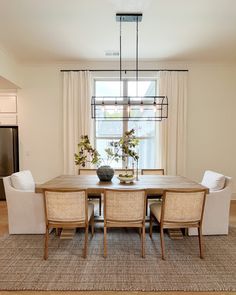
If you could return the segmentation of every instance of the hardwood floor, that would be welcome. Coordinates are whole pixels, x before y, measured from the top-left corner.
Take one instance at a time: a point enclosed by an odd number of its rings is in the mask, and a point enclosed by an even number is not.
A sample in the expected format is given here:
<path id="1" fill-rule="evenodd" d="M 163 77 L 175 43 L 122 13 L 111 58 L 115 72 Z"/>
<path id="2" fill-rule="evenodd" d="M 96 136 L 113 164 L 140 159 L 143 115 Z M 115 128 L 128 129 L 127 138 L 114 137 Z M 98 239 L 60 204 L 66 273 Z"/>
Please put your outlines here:
<path id="1" fill-rule="evenodd" d="M 83 291 L 0 291 L 0 295 L 37 295 L 104 295 L 124 295 L 122 294 L 129 295 L 153 295 L 158 293 L 158 295 L 193 295 L 197 293 L 204 295 L 214 295 L 217 293 L 217 295 L 227 295 L 236 294 L 236 292 L 138 292 L 134 291 L 135 292 L 102 291 L 91 291 L 87 292 Z M 0 237 L 8 233 L 7 215 L 7 211 L 6 202 L 0 200 Z M 231 202 L 230 215 L 230 225 L 236 227 L 236 202 L 235 200 Z"/>

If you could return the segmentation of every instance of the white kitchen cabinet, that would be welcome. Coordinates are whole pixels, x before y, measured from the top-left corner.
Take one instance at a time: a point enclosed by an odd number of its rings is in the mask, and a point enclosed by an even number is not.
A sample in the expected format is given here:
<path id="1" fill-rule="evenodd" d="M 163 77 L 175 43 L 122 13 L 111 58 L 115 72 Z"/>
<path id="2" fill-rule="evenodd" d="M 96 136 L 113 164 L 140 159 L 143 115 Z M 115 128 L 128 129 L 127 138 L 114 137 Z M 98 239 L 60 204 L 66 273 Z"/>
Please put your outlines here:
<path id="1" fill-rule="evenodd" d="M 0 113 L 0 125 L 17 125 L 17 115 L 15 114 L 6 114 Z"/>
<path id="2" fill-rule="evenodd" d="M 17 100 L 16 95 L 0 95 L 0 113 L 16 113 L 17 111 Z"/>

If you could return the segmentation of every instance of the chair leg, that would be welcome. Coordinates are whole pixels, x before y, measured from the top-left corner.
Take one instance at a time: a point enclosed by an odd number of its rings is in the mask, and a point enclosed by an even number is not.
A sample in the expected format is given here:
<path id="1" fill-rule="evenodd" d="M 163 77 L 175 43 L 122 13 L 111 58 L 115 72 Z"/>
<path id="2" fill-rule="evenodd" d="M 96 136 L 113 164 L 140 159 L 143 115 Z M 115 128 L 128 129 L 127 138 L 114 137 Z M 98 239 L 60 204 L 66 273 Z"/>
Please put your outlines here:
<path id="1" fill-rule="evenodd" d="M 102 212 L 101 214 L 102 206 L 102 198 L 100 195 L 99 200 L 99 216 L 101 216 Z"/>
<path id="2" fill-rule="evenodd" d="M 142 227 L 142 240 L 141 238 L 142 246 L 142 258 L 145 258 L 145 223 Z"/>
<path id="3" fill-rule="evenodd" d="M 142 228 L 138 228 L 138 232 L 141 239 L 142 233 Z"/>
<path id="4" fill-rule="evenodd" d="M 90 221 L 91 227 L 92 238 L 94 235 L 94 213 L 93 213 Z"/>
<path id="5" fill-rule="evenodd" d="M 162 227 L 160 227 L 160 232 L 161 246 L 162 255 L 162 259 L 165 260 L 165 251 L 164 236 L 164 231 Z"/>
<path id="6" fill-rule="evenodd" d="M 58 236 L 60 235 L 59 230 L 59 228 L 56 228 L 55 231 L 55 235 Z"/>
<path id="7" fill-rule="evenodd" d="M 152 213 L 150 211 L 150 221 L 149 225 L 150 223 L 149 228 L 149 235 L 152 240 L 152 234 L 153 224 L 153 220 L 154 218 Z"/>
<path id="8" fill-rule="evenodd" d="M 148 214 L 148 197 L 146 200 L 146 217 Z"/>
<path id="9" fill-rule="evenodd" d="M 200 227 L 198 227 L 198 234 L 199 242 L 200 256 L 201 259 L 204 259 L 203 251 L 202 238 L 202 228 Z"/>
<path id="10" fill-rule="evenodd" d="M 84 250 L 83 257 L 86 258 L 87 256 L 87 251 L 88 237 L 88 225 L 86 225 L 85 230 L 85 235 L 84 246 Z"/>
<path id="11" fill-rule="evenodd" d="M 106 259 L 107 255 L 107 242 L 106 237 L 107 239 L 106 235 L 107 237 L 107 229 L 105 225 L 104 228 L 104 256 Z"/>
<path id="12" fill-rule="evenodd" d="M 48 243 L 49 233 L 49 229 L 47 225 L 46 228 L 45 237 L 45 241 L 44 256 L 44 260 L 47 260 L 48 256 Z"/>

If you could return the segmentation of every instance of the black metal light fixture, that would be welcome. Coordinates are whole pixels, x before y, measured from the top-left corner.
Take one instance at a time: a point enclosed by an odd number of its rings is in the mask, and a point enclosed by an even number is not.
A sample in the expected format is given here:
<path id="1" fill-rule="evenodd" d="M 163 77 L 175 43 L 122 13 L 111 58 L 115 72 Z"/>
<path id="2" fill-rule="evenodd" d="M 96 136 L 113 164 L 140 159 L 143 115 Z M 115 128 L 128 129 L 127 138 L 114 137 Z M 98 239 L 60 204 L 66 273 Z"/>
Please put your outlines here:
<path id="1" fill-rule="evenodd" d="M 102 120 L 121 121 L 127 120 L 134 121 L 161 121 L 168 117 L 168 100 L 167 96 L 139 96 L 138 93 L 139 71 L 138 64 L 138 25 L 142 18 L 142 13 L 136 13 L 135 14 L 129 13 L 123 14 L 118 13 L 116 16 L 116 21 L 120 23 L 120 70 L 119 68 L 120 76 L 120 85 L 122 85 L 122 22 L 136 22 L 136 82 L 136 96 L 93 96 L 91 102 L 92 114 L 92 118 L 102 121 Z"/>

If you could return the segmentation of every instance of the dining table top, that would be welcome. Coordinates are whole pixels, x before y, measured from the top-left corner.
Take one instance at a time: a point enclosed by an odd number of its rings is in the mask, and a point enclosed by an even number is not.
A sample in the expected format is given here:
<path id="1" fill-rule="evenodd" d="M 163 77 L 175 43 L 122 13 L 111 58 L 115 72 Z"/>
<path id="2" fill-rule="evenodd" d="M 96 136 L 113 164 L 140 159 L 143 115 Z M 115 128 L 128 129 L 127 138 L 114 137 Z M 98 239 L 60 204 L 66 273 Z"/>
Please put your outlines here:
<path id="1" fill-rule="evenodd" d="M 116 189 L 120 190 L 125 189 L 144 189 L 150 194 L 163 194 L 163 191 L 169 189 L 188 191 L 193 190 L 204 189 L 209 194 L 209 189 L 194 181 L 185 177 L 181 176 L 159 175 L 139 175 L 137 180 L 135 180 L 131 183 L 121 183 L 117 176 L 114 176 L 110 182 L 102 182 L 98 179 L 97 175 L 61 175 L 39 185 L 36 185 L 35 192 L 37 193 L 41 193 L 45 190 L 65 190 L 86 189 L 88 193 L 102 193 L 106 189 Z"/>

